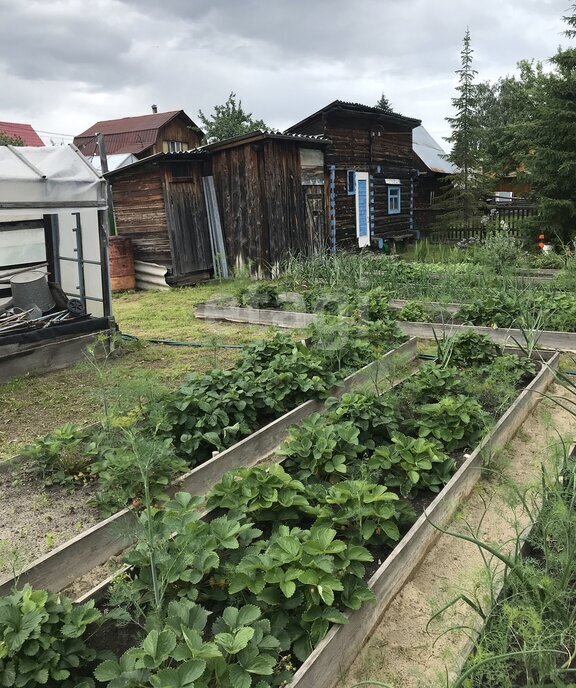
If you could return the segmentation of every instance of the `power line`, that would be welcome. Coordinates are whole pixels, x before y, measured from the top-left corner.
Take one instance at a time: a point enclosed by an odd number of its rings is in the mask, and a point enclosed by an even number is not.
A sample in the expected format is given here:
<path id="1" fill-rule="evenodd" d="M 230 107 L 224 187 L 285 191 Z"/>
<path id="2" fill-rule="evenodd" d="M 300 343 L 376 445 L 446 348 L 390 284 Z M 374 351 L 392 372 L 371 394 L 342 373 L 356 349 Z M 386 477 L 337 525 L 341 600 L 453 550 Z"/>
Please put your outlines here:
<path id="1" fill-rule="evenodd" d="M 74 135 L 66 134 L 54 132 L 35 129 L 36 132 L 53 135 L 66 137 L 73 138 L 76 136 Z"/>

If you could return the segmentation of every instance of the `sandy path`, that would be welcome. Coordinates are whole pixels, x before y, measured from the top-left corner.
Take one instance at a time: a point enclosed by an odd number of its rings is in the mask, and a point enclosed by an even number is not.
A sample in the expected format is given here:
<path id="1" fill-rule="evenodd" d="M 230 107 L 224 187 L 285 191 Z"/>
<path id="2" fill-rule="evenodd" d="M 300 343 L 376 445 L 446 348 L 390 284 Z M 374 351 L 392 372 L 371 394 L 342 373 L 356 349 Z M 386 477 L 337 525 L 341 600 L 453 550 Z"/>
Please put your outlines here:
<path id="1" fill-rule="evenodd" d="M 442 633 L 457 624 L 474 624 L 477 618 L 461 603 L 444 614 L 441 619 L 426 627 L 432 615 L 461 592 L 478 594 L 484 600 L 488 588 L 486 571 L 478 548 L 457 538 L 442 535 L 409 582 L 390 605 L 381 623 L 354 663 L 347 677 L 338 683 L 338 688 L 350 688 L 359 681 L 375 680 L 388 682 L 393 688 L 446 688 L 446 676 L 457 669 L 460 656 L 467 643 L 467 636 L 463 631 Z M 576 418 L 553 402 L 545 399 L 534 411 L 496 462 L 503 477 L 482 480 L 448 527 L 452 530 L 465 531 L 471 526 L 486 541 L 509 546 L 518 529 L 524 528 L 530 520 L 518 502 L 507 480 L 524 489 L 538 486 L 541 462 L 551 462 L 560 450 L 559 434 L 565 438 L 576 438 Z M 549 392 L 560 397 L 569 394 L 562 388 L 554 385 Z"/>

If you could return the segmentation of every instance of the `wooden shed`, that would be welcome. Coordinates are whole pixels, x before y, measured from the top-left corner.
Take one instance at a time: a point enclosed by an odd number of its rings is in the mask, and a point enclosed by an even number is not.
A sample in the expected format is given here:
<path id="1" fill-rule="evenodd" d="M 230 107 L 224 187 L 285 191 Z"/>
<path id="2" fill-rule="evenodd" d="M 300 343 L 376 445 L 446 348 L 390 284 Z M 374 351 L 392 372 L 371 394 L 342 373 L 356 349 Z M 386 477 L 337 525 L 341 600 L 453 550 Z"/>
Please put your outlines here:
<path id="1" fill-rule="evenodd" d="M 208 155 L 197 151 L 177 153 L 159 153 L 109 173 L 107 177 L 111 185 L 116 229 L 119 235 L 129 237 L 132 241 L 136 261 L 158 264 L 168 268 L 167 282 L 173 284 L 190 284 L 209 277 L 213 268 L 208 229 L 208 221 L 202 186 L 203 165 Z"/>
<path id="2" fill-rule="evenodd" d="M 173 284 L 187 284 L 208 278 L 214 271 L 208 208 L 218 212 L 228 265 L 235 269 L 247 269 L 258 277 L 270 274 L 289 251 L 302 252 L 328 245 L 325 218 L 324 148 L 328 142 L 314 137 L 254 132 L 185 153 L 160 153 L 109 173 L 107 177 L 111 184 L 117 233 L 132 238 L 135 260 L 163 265 L 168 268 L 167 282 Z"/>
<path id="3" fill-rule="evenodd" d="M 381 238 L 406 236 L 414 230 L 414 191 L 418 172 L 412 144 L 412 130 L 421 124 L 419 120 L 364 105 L 336 100 L 288 129 L 288 133 L 322 136 L 330 141 L 326 151 L 325 161 L 331 202 L 328 211 L 332 247 L 356 245 L 362 247 L 376 243 Z"/>
<path id="4" fill-rule="evenodd" d="M 304 253 L 328 247 L 328 238 L 325 220 L 325 196 L 324 149 L 329 142 L 316 137 L 255 132 L 203 147 L 209 154 L 209 163 L 214 180 L 229 263 L 238 270 L 248 267 L 252 273 L 261 276 L 275 271 L 281 260 L 290 252 Z"/>

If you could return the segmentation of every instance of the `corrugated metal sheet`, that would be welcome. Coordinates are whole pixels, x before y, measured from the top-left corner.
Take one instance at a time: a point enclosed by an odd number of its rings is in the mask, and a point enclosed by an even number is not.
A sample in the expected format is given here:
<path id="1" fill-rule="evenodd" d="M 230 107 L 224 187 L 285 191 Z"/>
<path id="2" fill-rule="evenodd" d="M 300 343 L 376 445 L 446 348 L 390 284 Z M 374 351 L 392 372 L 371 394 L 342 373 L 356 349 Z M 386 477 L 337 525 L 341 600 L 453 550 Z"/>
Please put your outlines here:
<path id="1" fill-rule="evenodd" d="M 140 261 L 135 261 L 136 288 L 143 290 L 168 290 L 170 289 L 165 280 L 165 276 L 167 272 L 167 268 L 161 265 Z"/>
<path id="2" fill-rule="evenodd" d="M 457 167 L 445 159 L 446 153 L 427 131 L 422 125 L 413 130 L 413 150 L 420 159 L 428 168 L 431 171 L 439 173 L 452 174 L 457 172 Z"/>
<path id="3" fill-rule="evenodd" d="M 20 138 L 23 142 L 25 146 L 42 147 L 45 145 L 38 135 L 34 130 L 30 124 L 15 123 L 9 122 L 0 122 L 0 133 L 3 133 L 12 138 Z"/>

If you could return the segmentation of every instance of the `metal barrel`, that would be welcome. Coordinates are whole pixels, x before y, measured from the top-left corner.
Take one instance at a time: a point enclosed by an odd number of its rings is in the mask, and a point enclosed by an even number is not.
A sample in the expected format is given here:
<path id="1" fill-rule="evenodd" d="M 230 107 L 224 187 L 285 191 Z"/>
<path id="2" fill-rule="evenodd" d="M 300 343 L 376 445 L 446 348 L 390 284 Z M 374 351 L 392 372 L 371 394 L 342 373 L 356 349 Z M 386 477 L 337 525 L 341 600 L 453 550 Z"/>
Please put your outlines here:
<path id="1" fill-rule="evenodd" d="M 132 244 L 130 238 L 121 236 L 112 236 L 109 240 L 109 253 L 110 271 L 111 291 L 116 292 L 133 289 L 136 285 L 134 259 Z"/>

